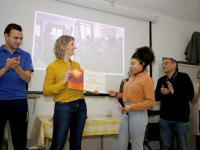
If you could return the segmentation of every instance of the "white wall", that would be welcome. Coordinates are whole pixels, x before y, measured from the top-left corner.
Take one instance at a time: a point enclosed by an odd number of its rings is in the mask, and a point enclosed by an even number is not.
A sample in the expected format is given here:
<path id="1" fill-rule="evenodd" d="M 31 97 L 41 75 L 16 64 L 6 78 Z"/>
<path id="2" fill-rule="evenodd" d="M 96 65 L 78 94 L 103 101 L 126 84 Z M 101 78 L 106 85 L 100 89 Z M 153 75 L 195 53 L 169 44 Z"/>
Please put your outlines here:
<path id="1" fill-rule="evenodd" d="M 200 24 L 194 23 L 189 22 L 173 18 L 166 16 L 155 14 L 153 15 L 158 15 L 158 22 L 153 24 L 152 25 L 152 43 L 153 49 L 156 55 L 156 62 L 153 67 L 153 77 L 156 87 L 157 81 L 157 80 L 160 76 L 159 71 L 159 66 L 161 65 L 162 61 L 162 57 L 171 57 L 177 60 L 178 61 L 186 61 L 185 58 L 185 54 L 184 56 L 185 49 L 191 37 L 193 32 L 198 31 L 200 32 Z"/>
<path id="2" fill-rule="evenodd" d="M 193 32 L 196 31 L 200 31 L 200 24 L 197 24 L 184 21 L 161 15 L 157 14 L 159 18 L 157 23 L 152 24 L 152 41 L 153 49 L 156 55 L 156 62 L 153 66 L 153 79 L 156 87 L 157 80 L 159 77 L 159 67 L 162 61 L 162 57 L 172 57 L 180 61 L 185 61 L 184 53 L 186 46 L 190 39 Z M 19 1 L 15 0 L 1 0 L 0 7 L 2 7 L 2 3 L 7 5 L 7 11 L 1 11 L 0 18 L 4 20 L 0 25 L 1 29 L 0 34 L 1 32 L 0 42 L 4 44 L 3 30 L 7 24 L 11 22 L 10 18 L 6 17 L 10 10 L 14 10 L 20 14 L 14 17 L 13 22 L 20 24 L 25 27 L 24 38 L 23 44 L 24 42 L 27 45 L 32 45 L 32 41 L 27 39 L 26 37 L 32 37 L 33 32 L 25 32 L 32 29 L 33 29 L 33 18 L 26 20 L 31 22 L 31 26 L 25 28 L 26 24 L 22 22 L 21 23 L 22 17 L 26 17 L 27 14 L 20 13 L 21 10 L 14 6 L 19 6 Z M 108 111 L 112 111 L 113 117 L 120 117 L 121 115 L 120 106 L 114 98 L 106 97 L 94 97 L 86 96 L 86 101 L 88 108 L 88 114 L 102 114 L 106 115 Z M 28 139 L 30 136 L 35 117 L 37 115 L 48 115 L 53 113 L 54 102 L 52 102 L 52 97 L 46 97 L 42 96 L 37 101 L 35 113 L 34 117 L 32 113 L 33 105 L 33 100 L 29 100 L 29 109 L 30 115 L 29 120 L 28 135 Z M 41 1 L 42 5 L 38 5 L 38 3 L 30 3 L 26 0 L 20 0 L 20 4 L 29 12 L 32 8 L 37 6 L 38 10 L 48 11 L 45 5 L 46 0 Z M 90 149 L 90 143 L 92 143 L 93 150 L 97 150 L 100 149 L 100 140 L 99 136 L 94 138 L 96 139 L 84 138 L 83 143 L 83 149 L 88 150 Z M 109 149 L 114 150 L 116 145 L 117 141 L 110 137 L 106 137 L 106 142 L 110 143 L 105 145 L 105 150 Z M 76 10 L 71 10 L 72 16 L 79 13 L 78 9 Z M 89 19 L 93 14 L 93 10 L 90 11 L 92 12 L 85 17 Z M 51 10 L 55 13 L 57 12 L 57 5 Z M 125 64 L 129 67 L 129 59 L 125 60 Z M 127 46 L 127 49 L 135 49 L 136 47 Z M 103 18 L 105 16 L 99 16 L 95 19 L 98 23 L 99 17 Z M 63 8 L 64 8 L 66 4 L 62 2 Z M 13 12 L 9 15 L 16 15 Z M 120 22 L 122 20 L 116 20 L 116 22 Z M 125 28 L 125 35 L 130 33 L 126 33 L 126 29 Z M 108 145 L 114 145 L 112 148 Z M 11 2 L 14 5 L 10 5 Z M 62 15 L 65 15 L 64 11 Z M 25 47 L 26 50 L 29 47 Z M 131 39 L 127 39 L 130 41 Z"/>

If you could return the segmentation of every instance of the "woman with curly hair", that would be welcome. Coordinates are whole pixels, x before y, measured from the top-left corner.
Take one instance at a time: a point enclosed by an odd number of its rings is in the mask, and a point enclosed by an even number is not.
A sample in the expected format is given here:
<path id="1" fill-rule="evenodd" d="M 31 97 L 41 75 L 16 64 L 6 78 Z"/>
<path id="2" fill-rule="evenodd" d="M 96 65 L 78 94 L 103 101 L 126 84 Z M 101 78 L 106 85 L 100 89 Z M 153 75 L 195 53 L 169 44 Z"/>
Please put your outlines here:
<path id="1" fill-rule="evenodd" d="M 68 67 L 80 68 L 79 62 L 71 61 L 70 56 L 74 55 L 74 50 L 77 48 L 74 44 L 74 38 L 70 36 L 64 35 L 57 39 L 54 48 L 54 52 L 57 59 L 52 63 L 48 67 L 46 71 L 46 75 L 43 88 L 43 92 L 45 96 L 55 95 L 53 99 L 55 103 L 54 115 L 53 120 L 53 135 L 52 144 L 50 150 L 59 150 L 63 149 L 68 133 L 70 127 L 70 137 L 69 142 L 70 146 L 70 150 L 81 150 L 81 139 L 85 123 L 87 116 L 87 108 L 84 97 L 83 91 L 79 90 L 69 89 L 68 86 L 68 79 L 70 75 L 71 77 L 72 71 Z M 98 91 L 94 91 L 94 93 L 98 94 Z"/>
<path id="2" fill-rule="evenodd" d="M 154 87 L 154 83 L 152 79 L 145 71 L 147 66 L 155 62 L 155 58 L 153 50 L 151 48 L 144 46 L 146 47 L 137 48 L 131 59 L 130 66 L 131 77 L 130 77 L 128 82 L 124 85 L 123 92 L 124 93 L 119 93 L 113 90 L 109 91 L 110 96 L 114 96 L 117 98 L 122 98 L 124 103 L 125 103 L 125 107 L 121 109 L 124 111 L 121 121 L 119 130 L 118 143 L 117 150 L 125 150 L 127 149 L 129 140 L 131 139 L 132 148 L 130 149 L 135 150 L 143 150 L 143 142 L 146 128 L 148 121 L 147 109 L 153 106 L 154 106 L 155 102 Z"/>

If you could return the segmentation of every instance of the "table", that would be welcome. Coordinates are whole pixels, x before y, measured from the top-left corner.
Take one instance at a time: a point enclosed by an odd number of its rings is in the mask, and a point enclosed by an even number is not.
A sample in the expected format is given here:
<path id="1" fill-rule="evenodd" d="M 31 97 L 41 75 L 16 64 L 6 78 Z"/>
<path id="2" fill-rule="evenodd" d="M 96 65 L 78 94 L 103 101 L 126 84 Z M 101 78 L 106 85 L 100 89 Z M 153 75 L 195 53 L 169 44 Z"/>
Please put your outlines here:
<path id="1" fill-rule="evenodd" d="M 33 115 L 35 115 L 35 111 L 36 101 L 37 98 L 40 98 L 40 96 L 36 95 L 27 95 L 27 99 L 34 99 L 34 106 L 33 111 Z"/>
<path id="2" fill-rule="evenodd" d="M 103 139 L 102 141 L 103 135 L 107 135 L 118 134 L 119 127 L 121 119 L 117 118 L 109 118 L 105 116 L 101 115 L 88 115 L 88 117 L 86 121 L 83 133 L 83 136 L 100 135 L 101 135 L 101 150 L 103 146 Z M 53 131 L 53 121 L 49 119 L 53 118 L 52 117 L 52 115 L 44 115 L 40 116 L 37 116 L 34 123 L 31 135 L 31 137 L 37 137 L 38 139 L 38 146 L 43 146 L 45 142 L 45 150 L 48 150 L 49 139 L 53 138 L 52 137 Z M 45 141 L 46 139 L 46 143 Z"/>

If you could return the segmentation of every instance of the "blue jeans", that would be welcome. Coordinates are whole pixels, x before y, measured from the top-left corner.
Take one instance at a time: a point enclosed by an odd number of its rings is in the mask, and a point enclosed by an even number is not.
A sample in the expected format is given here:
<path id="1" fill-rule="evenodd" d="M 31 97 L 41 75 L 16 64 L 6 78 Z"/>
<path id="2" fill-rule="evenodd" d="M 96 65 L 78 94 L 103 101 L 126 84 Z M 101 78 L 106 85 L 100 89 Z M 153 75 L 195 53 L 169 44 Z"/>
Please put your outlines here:
<path id="1" fill-rule="evenodd" d="M 70 146 L 70 150 L 81 150 L 81 141 L 82 135 L 84 128 L 85 123 L 87 116 L 87 109 L 86 104 L 84 99 L 81 99 L 67 103 L 63 103 L 57 102 L 55 103 L 53 129 L 53 135 L 52 144 L 50 150 L 62 150 L 64 146 L 68 133 L 70 127 L 70 137 L 69 142 Z"/>
<path id="2" fill-rule="evenodd" d="M 160 128 L 161 146 L 161 150 L 171 150 L 173 137 L 172 138 L 173 133 L 175 134 L 177 142 L 177 146 L 178 150 L 187 150 L 187 138 L 189 130 L 189 122 L 180 122 L 165 120 L 160 118 Z"/>
<path id="3" fill-rule="evenodd" d="M 118 143 L 117 150 L 127 150 L 129 141 L 130 141 L 131 138 L 131 143 L 132 147 L 131 150 L 143 150 L 143 144 L 146 128 L 148 121 L 147 110 L 142 110 L 144 111 L 130 111 L 128 112 L 129 116 L 125 113 L 123 113 L 123 116 L 122 116 L 120 125 L 118 139 Z M 126 102 L 125 105 L 130 105 L 134 102 Z"/>

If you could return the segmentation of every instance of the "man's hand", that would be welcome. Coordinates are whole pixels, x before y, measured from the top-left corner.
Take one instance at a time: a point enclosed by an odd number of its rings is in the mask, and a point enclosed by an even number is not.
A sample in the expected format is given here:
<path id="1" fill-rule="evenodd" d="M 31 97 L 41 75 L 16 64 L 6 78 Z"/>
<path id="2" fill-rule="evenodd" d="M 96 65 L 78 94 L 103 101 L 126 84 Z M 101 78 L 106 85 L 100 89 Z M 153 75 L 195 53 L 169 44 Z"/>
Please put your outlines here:
<path id="1" fill-rule="evenodd" d="M 173 94 L 174 94 L 174 90 L 172 85 L 168 80 L 167 82 L 169 90 L 170 93 Z"/>
<path id="2" fill-rule="evenodd" d="M 112 90 L 110 90 L 109 93 L 110 96 L 115 96 L 116 95 L 116 91 Z"/>
<path id="3" fill-rule="evenodd" d="M 164 88 L 163 84 L 161 88 L 161 93 L 165 95 L 168 94 L 169 94 L 169 89 L 165 88 Z"/>
<path id="4" fill-rule="evenodd" d="M 7 59 L 8 67 L 9 67 L 14 70 L 18 69 L 20 62 L 20 56 L 17 58 L 19 59 L 13 58 L 10 59 L 10 58 Z"/>
<path id="5" fill-rule="evenodd" d="M 4 67 L 5 68 L 0 69 L 0 79 L 10 68 L 8 62 L 8 58 L 6 64 Z"/>
<path id="6" fill-rule="evenodd" d="M 72 70 L 68 70 L 65 75 L 63 81 L 63 85 L 65 85 L 67 83 L 69 76 L 73 75 L 72 74 Z"/>
<path id="7" fill-rule="evenodd" d="M 120 108 L 124 111 L 122 112 L 129 113 L 127 112 L 131 111 L 131 105 L 125 105 L 125 107 Z"/>
<path id="8" fill-rule="evenodd" d="M 7 60 L 5 67 L 4 68 L 6 72 L 10 69 L 9 64 L 8 66 L 8 62 Z"/>

